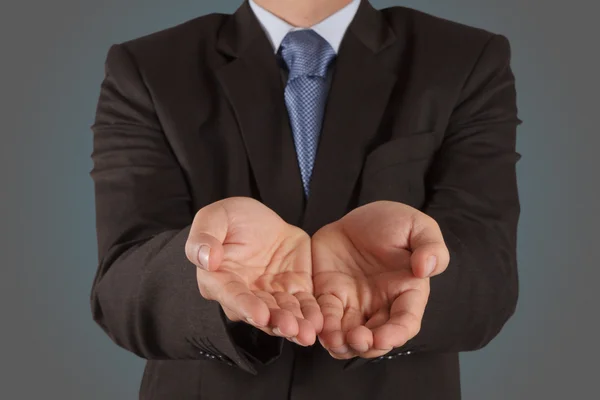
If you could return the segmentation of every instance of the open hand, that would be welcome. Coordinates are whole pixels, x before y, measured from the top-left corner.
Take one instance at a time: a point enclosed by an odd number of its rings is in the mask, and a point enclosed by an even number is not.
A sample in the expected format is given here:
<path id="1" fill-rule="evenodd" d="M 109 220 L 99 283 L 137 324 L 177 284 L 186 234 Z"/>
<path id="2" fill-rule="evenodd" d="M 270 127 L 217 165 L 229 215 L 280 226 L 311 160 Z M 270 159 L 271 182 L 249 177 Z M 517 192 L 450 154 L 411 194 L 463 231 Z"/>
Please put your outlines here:
<path id="1" fill-rule="evenodd" d="M 379 201 L 357 208 L 339 220 L 320 229 L 312 238 L 314 292 L 324 317 L 324 325 L 318 339 L 334 358 L 347 359 L 357 356 L 368 358 L 378 357 L 404 344 L 418 333 L 430 290 L 429 278 L 444 271 L 449 263 L 449 255 L 437 223 L 430 217 L 416 209 L 397 202 Z"/>
<path id="2" fill-rule="evenodd" d="M 189 260 L 197 266 L 197 279 L 200 292 L 205 299 L 218 301 L 229 319 L 233 321 L 245 321 L 271 335 L 282 336 L 302 345 L 312 345 L 322 328 L 323 318 L 313 293 L 310 238 L 303 230 L 288 224 L 274 212 L 258 201 L 250 198 L 234 197 L 213 203 L 199 210 L 194 219 L 186 246 L 186 254 Z"/>

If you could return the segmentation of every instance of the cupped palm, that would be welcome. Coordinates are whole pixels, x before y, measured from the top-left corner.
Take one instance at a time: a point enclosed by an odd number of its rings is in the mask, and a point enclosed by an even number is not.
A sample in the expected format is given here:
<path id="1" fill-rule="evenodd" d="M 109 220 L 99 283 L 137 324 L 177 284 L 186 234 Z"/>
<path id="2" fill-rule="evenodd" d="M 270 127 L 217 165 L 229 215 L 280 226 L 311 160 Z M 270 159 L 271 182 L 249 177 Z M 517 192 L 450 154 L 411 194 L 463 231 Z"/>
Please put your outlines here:
<path id="1" fill-rule="evenodd" d="M 210 300 L 218 301 L 229 319 L 233 321 L 243 320 L 270 334 L 291 338 L 304 346 L 313 344 L 322 327 L 322 316 L 313 294 L 311 251 L 310 237 L 302 230 L 287 223 L 273 211 L 258 201 L 250 198 L 236 197 L 216 202 L 202 209 L 196 214 L 186 248 L 188 257 L 199 266 L 198 254 L 202 246 L 209 246 L 208 268 L 197 268 L 197 278 L 201 295 Z"/>
<path id="2" fill-rule="evenodd" d="M 430 217 L 415 209 L 400 203 L 380 201 L 357 208 L 341 219 L 322 228 L 312 237 L 314 292 L 324 316 L 324 326 L 319 338 L 322 344 L 335 358 L 345 359 L 357 356 L 371 358 L 385 354 L 394 348 L 399 347 L 418 333 L 429 295 L 429 276 L 442 272 L 448 263 L 449 257 L 438 226 Z M 424 273 L 431 256 L 435 257 L 436 268 L 434 272 Z"/>

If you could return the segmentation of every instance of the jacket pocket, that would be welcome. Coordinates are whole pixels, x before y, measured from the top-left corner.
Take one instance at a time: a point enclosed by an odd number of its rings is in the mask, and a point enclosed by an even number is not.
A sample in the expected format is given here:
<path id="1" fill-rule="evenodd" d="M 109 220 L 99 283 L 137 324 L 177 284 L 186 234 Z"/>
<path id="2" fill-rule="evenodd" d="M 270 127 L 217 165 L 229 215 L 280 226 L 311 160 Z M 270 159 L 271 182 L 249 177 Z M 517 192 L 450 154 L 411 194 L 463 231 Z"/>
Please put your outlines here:
<path id="1" fill-rule="evenodd" d="M 384 143 L 377 147 L 368 154 L 365 160 L 362 176 L 364 178 L 376 173 L 388 167 L 400 164 L 427 159 L 433 156 L 436 149 L 436 137 L 435 132 L 426 132 L 400 137 Z"/>

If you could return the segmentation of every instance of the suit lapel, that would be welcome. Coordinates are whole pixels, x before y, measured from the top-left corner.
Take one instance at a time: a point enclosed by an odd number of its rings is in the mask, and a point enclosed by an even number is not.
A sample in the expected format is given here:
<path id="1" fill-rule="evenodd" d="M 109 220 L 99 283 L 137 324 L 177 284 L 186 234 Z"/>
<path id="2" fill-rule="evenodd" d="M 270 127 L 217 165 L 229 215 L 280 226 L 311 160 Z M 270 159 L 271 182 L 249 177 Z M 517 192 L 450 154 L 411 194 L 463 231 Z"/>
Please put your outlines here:
<path id="1" fill-rule="evenodd" d="M 395 41 L 395 37 L 379 13 L 367 1 L 363 1 L 343 40 L 336 62 L 335 70 L 326 108 L 325 116 L 311 182 L 311 189 L 302 226 L 311 235 L 322 226 L 340 218 L 347 212 L 358 177 L 362 168 L 366 150 L 376 134 L 390 95 L 397 78 L 378 56 L 381 51 Z"/>
<path id="2" fill-rule="evenodd" d="M 233 109 L 239 124 L 243 139 L 262 202 L 277 213 L 289 223 L 299 225 L 304 207 L 304 198 L 301 179 L 294 145 L 285 108 L 284 91 L 280 70 L 272 48 L 248 4 L 245 2 L 224 26 L 220 34 L 217 47 L 233 59 L 217 71 L 217 76 Z"/>

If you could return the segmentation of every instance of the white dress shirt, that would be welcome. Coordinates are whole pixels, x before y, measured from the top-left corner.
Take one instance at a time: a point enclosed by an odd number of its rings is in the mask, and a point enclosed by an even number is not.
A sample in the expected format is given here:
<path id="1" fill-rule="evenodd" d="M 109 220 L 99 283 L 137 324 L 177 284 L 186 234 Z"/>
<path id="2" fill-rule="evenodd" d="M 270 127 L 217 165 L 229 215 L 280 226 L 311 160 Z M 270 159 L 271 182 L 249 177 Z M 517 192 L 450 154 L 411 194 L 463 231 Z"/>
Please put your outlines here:
<path id="1" fill-rule="evenodd" d="M 309 28 L 313 30 L 326 40 L 337 54 L 339 50 L 340 45 L 348 27 L 354 18 L 358 9 L 360 4 L 360 0 L 353 0 L 351 3 L 312 27 Z M 254 0 L 250 0 L 249 4 L 270 41 L 276 54 L 279 49 L 280 45 L 284 38 L 290 31 L 308 29 L 295 27 L 255 3 Z"/>

